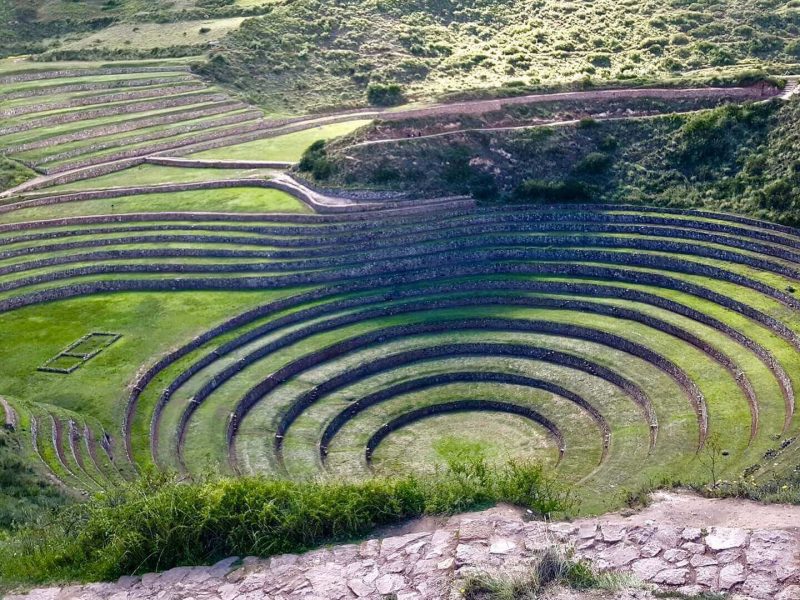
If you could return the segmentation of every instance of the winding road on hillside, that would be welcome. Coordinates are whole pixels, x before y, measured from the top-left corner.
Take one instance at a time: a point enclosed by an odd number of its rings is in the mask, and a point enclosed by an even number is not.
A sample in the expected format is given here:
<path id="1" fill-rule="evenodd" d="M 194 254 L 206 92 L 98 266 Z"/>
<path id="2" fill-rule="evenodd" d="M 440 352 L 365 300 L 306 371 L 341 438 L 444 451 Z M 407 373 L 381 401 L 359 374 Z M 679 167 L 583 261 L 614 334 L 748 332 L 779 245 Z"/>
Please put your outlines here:
<path id="1" fill-rule="evenodd" d="M 378 118 L 388 121 L 455 115 L 474 115 L 500 111 L 515 105 L 540 104 L 565 101 L 586 101 L 636 99 L 646 98 L 668 100 L 716 98 L 745 101 L 760 101 L 777 97 L 786 100 L 798 93 L 798 77 L 788 77 L 786 86 L 782 89 L 762 84 L 746 87 L 640 88 L 629 88 L 534 94 L 505 98 L 448 103 L 419 107 L 405 107 L 377 110 L 351 110 L 336 113 L 269 122 L 270 126 L 258 132 L 256 139 L 275 137 L 324 125 L 347 121 Z M 193 145 L 139 157 L 118 160 L 69 170 L 54 174 L 43 174 L 15 187 L 0 193 L 0 200 L 52 186 L 95 177 L 102 174 L 112 173 L 145 163 L 204 168 L 240 168 L 243 161 L 197 160 L 183 157 L 193 152 Z M 519 129 L 538 126 L 555 126 L 572 124 L 576 121 L 559 119 L 549 121 L 542 119 L 536 122 L 512 127 L 492 127 L 477 129 L 459 129 L 412 137 L 408 136 L 365 141 L 355 145 L 383 144 L 405 140 L 445 136 L 456 132 Z M 286 168 L 292 164 L 257 161 L 247 161 L 249 167 Z M 321 204 L 357 204 L 351 201 L 326 198 Z M 629 117 L 609 117 L 619 119 L 643 117 L 634 115 Z M 652 118 L 660 115 L 647 115 Z"/>

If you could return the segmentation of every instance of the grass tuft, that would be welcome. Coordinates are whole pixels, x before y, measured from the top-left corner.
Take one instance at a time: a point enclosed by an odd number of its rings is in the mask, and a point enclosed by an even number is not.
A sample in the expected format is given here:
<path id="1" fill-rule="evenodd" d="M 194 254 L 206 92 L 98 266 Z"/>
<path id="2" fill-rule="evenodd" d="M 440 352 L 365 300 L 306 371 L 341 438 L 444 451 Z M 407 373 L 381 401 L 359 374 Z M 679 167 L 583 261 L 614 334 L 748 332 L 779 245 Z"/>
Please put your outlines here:
<path id="1" fill-rule="evenodd" d="M 606 573 L 602 574 L 596 572 L 588 562 L 574 560 L 570 554 L 558 548 L 552 547 L 545 550 L 530 570 L 518 575 L 497 575 L 479 574 L 471 576 L 464 582 L 463 593 L 465 600 L 536 600 L 545 589 L 552 585 L 559 585 L 578 590 L 599 589 L 617 589 L 629 583 L 628 577 L 624 575 Z"/>

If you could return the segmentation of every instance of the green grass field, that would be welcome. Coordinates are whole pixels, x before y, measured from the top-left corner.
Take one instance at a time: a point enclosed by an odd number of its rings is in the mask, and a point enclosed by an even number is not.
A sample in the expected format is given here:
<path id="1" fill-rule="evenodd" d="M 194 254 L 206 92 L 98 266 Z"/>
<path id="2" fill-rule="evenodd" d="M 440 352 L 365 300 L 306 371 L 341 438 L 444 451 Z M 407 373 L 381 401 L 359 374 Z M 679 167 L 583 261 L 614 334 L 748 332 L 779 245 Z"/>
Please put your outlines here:
<path id="1" fill-rule="evenodd" d="M 269 212 L 284 213 L 309 212 L 308 208 L 295 198 L 277 190 L 254 188 L 226 188 L 184 192 L 158 193 L 69 203 L 53 206 L 26 208 L 0 215 L 0 223 L 5 223 L 76 216 L 88 214 L 122 214 L 140 212 L 179 211 L 222 212 Z"/>
<path id="2" fill-rule="evenodd" d="M 252 160 L 271 160 L 296 161 L 300 159 L 306 148 L 316 141 L 322 139 L 333 139 L 350 133 L 359 128 L 369 124 L 370 120 L 356 120 L 333 124 L 317 126 L 297 132 L 213 150 L 203 151 L 192 155 L 193 158 L 205 159 Z"/>

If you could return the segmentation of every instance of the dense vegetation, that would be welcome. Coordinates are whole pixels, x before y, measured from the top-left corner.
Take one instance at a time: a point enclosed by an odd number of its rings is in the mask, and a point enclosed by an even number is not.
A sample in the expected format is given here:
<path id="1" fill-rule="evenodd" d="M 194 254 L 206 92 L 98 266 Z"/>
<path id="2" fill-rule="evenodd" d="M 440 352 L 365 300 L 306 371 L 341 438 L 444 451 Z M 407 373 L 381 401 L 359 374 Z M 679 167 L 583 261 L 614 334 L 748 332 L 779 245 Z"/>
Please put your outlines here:
<path id="1" fill-rule="evenodd" d="M 16 161 L 0 156 L 0 190 L 7 189 L 20 184 L 29 179 L 35 175 L 33 171 Z"/>
<path id="2" fill-rule="evenodd" d="M 425 478 L 407 476 L 390 480 L 376 479 L 355 483 L 295 482 L 257 478 L 226 479 L 186 484 L 166 475 L 150 476 L 57 514 L 49 524 L 22 530 L 0 546 L 0 585 L 59 580 L 105 580 L 131 573 L 212 562 L 229 556 L 264 556 L 305 550 L 326 542 L 353 539 L 381 526 L 425 514 L 447 514 L 483 507 L 501 501 L 517 503 L 544 517 L 570 508 L 571 498 L 544 475 L 539 465 L 510 463 L 494 470 L 480 459 L 453 462 L 446 470 Z"/>
<path id="3" fill-rule="evenodd" d="M 250 20 L 213 50 L 205 72 L 244 91 L 261 104 L 292 111 L 318 110 L 335 105 L 364 103 L 369 84 L 399 84 L 409 96 L 418 97 L 512 83 L 525 85 L 583 79 L 602 80 L 659 77 L 709 68 L 724 68 L 742 63 L 781 65 L 799 62 L 800 44 L 796 42 L 800 13 L 792 0 L 670 0 L 569 2 L 558 0 L 462 0 L 348 0 L 332 3 L 315 0 L 296 0 L 277 5 L 269 16 Z"/>
<path id="4" fill-rule="evenodd" d="M 351 146 L 357 138 L 345 138 L 329 146 L 324 157 L 316 156 L 317 164 L 324 158 L 330 180 L 346 185 L 405 187 L 424 193 L 471 193 L 487 201 L 549 203 L 576 201 L 611 202 L 703 208 L 751 214 L 790 224 L 800 224 L 800 162 L 795 154 L 800 135 L 800 101 L 778 102 L 724 106 L 712 110 L 649 119 L 606 122 L 586 120 L 572 126 L 538 127 L 516 131 L 470 132 L 428 139 L 408 140 L 382 146 L 379 153 L 370 146 Z M 370 135 L 361 131 L 358 140 Z"/>

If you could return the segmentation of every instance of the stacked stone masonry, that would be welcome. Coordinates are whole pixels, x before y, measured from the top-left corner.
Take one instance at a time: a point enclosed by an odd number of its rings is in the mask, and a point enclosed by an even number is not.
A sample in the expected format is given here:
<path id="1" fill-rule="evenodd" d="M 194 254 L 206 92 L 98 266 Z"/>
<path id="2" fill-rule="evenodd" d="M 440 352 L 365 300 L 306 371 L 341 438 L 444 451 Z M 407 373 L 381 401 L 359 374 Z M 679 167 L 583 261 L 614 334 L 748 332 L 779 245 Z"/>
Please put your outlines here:
<path id="1" fill-rule="evenodd" d="M 116 583 L 34 590 L 27 595 L 8 596 L 8 600 L 139 600 L 171 599 L 272 600 L 377 600 L 395 595 L 398 600 L 458 600 L 463 579 L 473 573 L 511 573 L 525 571 L 544 550 L 554 546 L 573 550 L 578 558 L 589 560 L 598 570 L 630 573 L 637 579 L 658 589 L 690 595 L 705 592 L 728 592 L 739 598 L 759 600 L 797 600 L 800 596 L 800 536 L 796 530 L 716 528 L 705 529 L 650 522 L 635 526 L 624 522 L 585 520 L 572 523 L 525 522 L 517 516 L 494 510 L 483 513 L 454 517 L 437 529 L 321 549 L 301 555 L 283 555 L 265 559 L 232 557 L 208 567 L 180 567 L 158 574 L 122 578 Z"/>

